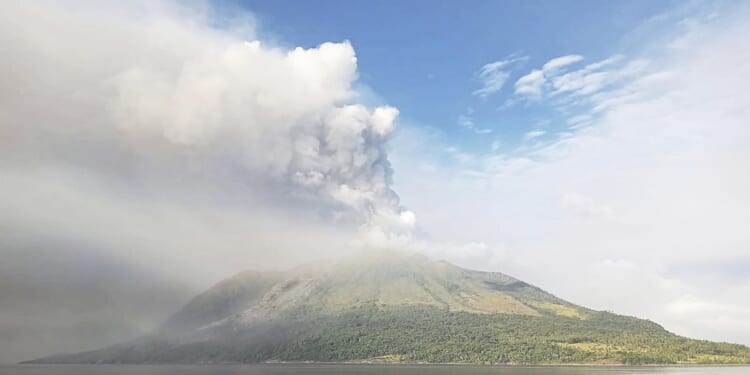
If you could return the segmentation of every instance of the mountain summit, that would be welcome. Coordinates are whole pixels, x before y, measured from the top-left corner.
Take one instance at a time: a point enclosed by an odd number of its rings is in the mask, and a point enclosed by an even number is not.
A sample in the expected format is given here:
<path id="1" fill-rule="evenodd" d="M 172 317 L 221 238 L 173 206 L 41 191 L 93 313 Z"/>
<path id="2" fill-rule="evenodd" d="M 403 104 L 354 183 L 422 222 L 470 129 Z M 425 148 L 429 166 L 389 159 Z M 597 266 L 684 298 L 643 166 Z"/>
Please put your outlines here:
<path id="1" fill-rule="evenodd" d="M 750 363 L 750 349 L 740 345 L 693 340 L 674 335 L 653 322 L 588 309 L 560 299 L 536 287 L 504 274 L 467 270 L 443 261 L 432 261 L 423 256 L 393 252 L 377 252 L 337 262 L 306 265 L 286 272 L 246 271 L 217 284 L 195 298 L 166 321 L 159 331 L 135 341 L 89 352 L 57 355 L 32 361 L 36 363 L 204 363 L 302 361 L 338 362 L 346 361 L 511 364 L 600 363 Z"/>

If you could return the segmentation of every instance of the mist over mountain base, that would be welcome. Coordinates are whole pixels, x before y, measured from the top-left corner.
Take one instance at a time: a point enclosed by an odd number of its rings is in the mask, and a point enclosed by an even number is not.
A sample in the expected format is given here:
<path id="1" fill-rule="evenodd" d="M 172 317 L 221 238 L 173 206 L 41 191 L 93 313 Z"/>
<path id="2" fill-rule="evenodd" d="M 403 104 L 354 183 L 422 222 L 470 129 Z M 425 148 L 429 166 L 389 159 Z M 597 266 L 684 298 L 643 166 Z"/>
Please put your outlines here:
<path id="1" fill-rule="evenodd" d="M 504 274 L 465 270 L 445 262 L 430 261 L 423 257 L 401 253 L 382 252 L 333 263 L 312 264 L 286 272 L 244 272 L 222 282 L 195 298 L 167 321 L 159 331 L 134 341 L 84 353 L 62 354 L 34 360 L 28 363 L 142 364 L 147 363 L 220 364 L 225 363 L 306 362 L 445 363 L 528 365 L 534 364 L 750 364 L 750 348 L 740 345 L 694 340 L 674 335 L 651 321 L 591 310 L 560 299 L 540 289 Z"/>

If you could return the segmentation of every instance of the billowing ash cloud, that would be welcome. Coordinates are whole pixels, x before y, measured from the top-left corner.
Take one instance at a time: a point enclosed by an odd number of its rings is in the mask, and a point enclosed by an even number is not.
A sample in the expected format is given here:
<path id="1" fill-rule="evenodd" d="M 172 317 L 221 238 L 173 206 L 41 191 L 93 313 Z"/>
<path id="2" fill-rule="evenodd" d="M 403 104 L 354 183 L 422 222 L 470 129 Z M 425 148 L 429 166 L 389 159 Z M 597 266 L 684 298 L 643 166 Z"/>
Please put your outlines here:
<path id="1" fill-rule="evenodd" d="M 390 231 L 408 229 L 413 214 L 402 212 L 396 194 L 390 189 L 392 172 L 384 146 L 393 132 L 398 109 L 387 106 L 368 108 L 358 103 L 352 84 L 358 76 L 355 52 L 348 42 L 322 44 L 310 49 L 267 46 L 250 35 L 247 28 L 214 28 L 210 12 L 196 13 L 197 7 L 185 9 L 167 3 L 123 6 L 94 5 L 61 7 L 45 2 L 32 4 L 4 4 L 3 31 L 6 54 L 13 57 L 3 63 L 3 133 L 12 133 L 15 143 L 22 136 L 29 142 L 9 149 L 17 155 L 17 148 L 55 154 L 78 163 L 79 159 L 128 157 L 140 165 L 209 170 L 229 167 L 252 188 L 272 193 L 282 200 L 292 197 L 316 206 L 324 216 Z M 80 155 L 80 143 L 99 146 L 95 155 Z M 47 22 L 35 22 L 34 14 L 41 14 Z M 100 145 L 111 143 L 112 150 Z M 100 168 L 89 160 L 84 163 Z"/>
<path id="2" fill-rule="evenodd" d="M 142 300 L 177 301 L 184 297 L 154 295 L 157 291 L 181 290 L 187 295 L 244 268 L 282 268 L 314 258 L 352 250 L 357 238 L 378 239 L 408 235 L 414 225 L 414 214 L 402 208 L 391 187 L 393 174 L 385 147 L 394 132 L 398 109 L 387 106 L 369 107 L 361 104 L 353 84 L 357 79 L 357 59 L 349 42 L 325 43 L 313 48 L 293 48 L 264 43 L 255 35 L 252 17 L 216 17 L 203 3 L 89 1 L 41 1 L 0 2 L 0 217 L 0 258 L 24 256 L 24 269 L 48 270 L 53 256 L 67 260 L 68 267 L 48 278 L 49 272 L 4 273 L 0 297 L 3 307 L 0 332 L 12 332 L 14 337 L 41 337 L 36 327 L 44 326 L 45 345 L 0 337 L 0 362 L 20 360 L 53 352 L 82 350 L 104 345 L 115 337 L 132 337 L 159 323 L 157 319 L 177 307 L 165 302 L 150 310 Z M 125 322 L 113 321 L 88 338 L 69 327 L 89 327 L 91 322 L 111 321 L 112 309 L 102 309 L 99 303 L 115 292 L 89 276 L 100 262 L 88 262 L 90 252 L 127 275 L 156 274 L 165 287 L 152 286 L 117 295 L 120 304 L 134 307 Z M 27 284 L 48 288 L 67 281 L 77 287 L 61 290 L 55 300 L 44 298 L 28 303 Z M 90 303 L 75 304 L 80 311 L 72 315 L 63 312 L 58 301 L 74 300 L 83 294 Z M 79 246 L 89 250 L 82 256 Z M 147 298 L 137 291 L 148 290 Z"/>
<path id="3" fill-rule="evenodd" d="M 191 55 L 166 67 L 160 60 L 139 62 L 112 77 L 110 83 L 115 93 L 108 103 L 116 127 L 128 135 L 161 139 L 175 146 L 178 151 L 189 150 L 193 156 L 216 162 L 236 164 L 251 178 L 280 186 L 290 193 L 308 195 L 314 200 L 336 204 L 351 209 L 363 222 L 372 223 L 399 214 L 398 199 L 390 188 L 392 171 L 383 146 L 393 132 L 398 109 L 386 106 L 369 109 L 362 105 L 351 103 L 356 94 L 349 87 L 356 77 L 356 57 L 350 43 L 325 43 L 317 48 L 285 50 L 265 47 L 258 41 L 246 41 L 230 38 L 199 49 L 188 51 Z"/>

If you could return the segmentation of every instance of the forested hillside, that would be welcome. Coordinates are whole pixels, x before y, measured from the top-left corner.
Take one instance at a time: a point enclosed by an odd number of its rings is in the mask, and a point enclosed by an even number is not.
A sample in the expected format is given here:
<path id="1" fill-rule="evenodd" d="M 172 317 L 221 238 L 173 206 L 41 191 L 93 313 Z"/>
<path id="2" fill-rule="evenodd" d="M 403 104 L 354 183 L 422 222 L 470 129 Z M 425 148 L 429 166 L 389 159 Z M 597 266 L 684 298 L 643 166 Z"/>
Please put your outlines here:
<path id="1" fill-rule="evenodd" d="M 136 341 L 85 353 L 59 355 L 32 361 L 36 363 L 201 363 L 299 361 L 339 362 L 351 361 L 498 364 L 556 364 L 565 363 L 598 364 L 750 364 L 750 349 L 740 345 L 694 340 L 677 336 L 650 321 L 587 309 L 560 299 L 536 287 L 506 275 L 466 270 L 447 263 L 399 253 L 380 253 L 337 263 L 312 265 L 281 273 L 245 272 L 222 282 L 197 297 L 167 321 L 160 331 Z"/>

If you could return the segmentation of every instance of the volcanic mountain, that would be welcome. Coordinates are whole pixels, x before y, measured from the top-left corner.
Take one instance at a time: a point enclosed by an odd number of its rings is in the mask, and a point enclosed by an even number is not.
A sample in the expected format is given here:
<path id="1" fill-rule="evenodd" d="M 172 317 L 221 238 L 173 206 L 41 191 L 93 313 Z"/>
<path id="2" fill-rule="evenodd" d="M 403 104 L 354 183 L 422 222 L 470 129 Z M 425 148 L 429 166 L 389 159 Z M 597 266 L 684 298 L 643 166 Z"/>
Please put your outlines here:
<path id="1" fill-rule="evenodd" d="M 167 320 L 157 332 L 137 340 L 94 351 L 56 355 L 31 361 L 35 363 L 242 363 L 299 361 L 512 364 L 606 363 L 646 364 L 651 363 L 750 363 L 750 348 L 740 345 L 694 340 L 678 336 L 650 321 L 588 309 L 563 300 L 539 288 L 504 274 L 467 270 L 443 261 L 432 261 L 422 256 L 396 252 L 380 252 L 334 262 L 307 265 L 285 272 L 245 271 L 217 284 L 195 298 Z"/>

